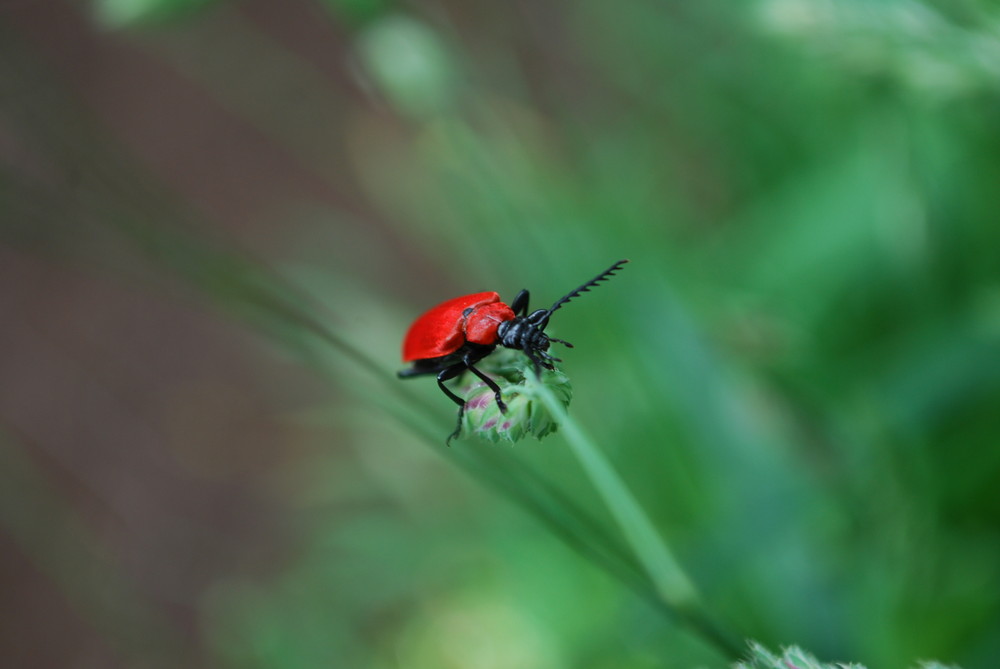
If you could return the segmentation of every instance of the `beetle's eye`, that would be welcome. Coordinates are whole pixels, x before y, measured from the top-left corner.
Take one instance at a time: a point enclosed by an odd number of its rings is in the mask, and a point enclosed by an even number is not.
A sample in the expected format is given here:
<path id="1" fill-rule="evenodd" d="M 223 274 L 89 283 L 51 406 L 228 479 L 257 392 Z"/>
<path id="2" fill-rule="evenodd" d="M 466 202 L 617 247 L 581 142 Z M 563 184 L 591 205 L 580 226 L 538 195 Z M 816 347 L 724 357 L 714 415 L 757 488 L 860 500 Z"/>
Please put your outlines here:
<path id="1" fill-rule="evenodd" d="M 469 307 L 465 309 L 464 309 L 462 313 L 463 317 L 467 317 L 468 316 L 474 311 L 474 307 Z"/>

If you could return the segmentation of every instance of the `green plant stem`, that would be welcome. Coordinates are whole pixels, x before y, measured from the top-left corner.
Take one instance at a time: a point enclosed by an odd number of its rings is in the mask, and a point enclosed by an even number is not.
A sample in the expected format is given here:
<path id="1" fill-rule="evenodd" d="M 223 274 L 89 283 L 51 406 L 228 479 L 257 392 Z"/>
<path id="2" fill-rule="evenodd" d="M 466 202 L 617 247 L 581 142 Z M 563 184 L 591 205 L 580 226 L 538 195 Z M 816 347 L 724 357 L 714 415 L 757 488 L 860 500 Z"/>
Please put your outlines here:
<path id="1" fill-rule="evenodd" d="M 580 462 L 585 472 L 617 523 L 627 541 L 655 587 L 660 598 L 681 619 L 692 626 L 709 642 L 724 652 L 737 656 L 742 655 L 743 647 L 733 636 L 722 631 L 711 621 L 705 610 L 696 588 L 625 483 L 579 424 L 569 416 L 564 406 L 547 387 L 528 374 L 526 378 L 528 388 L 546 407 L 559 424 L 560 431 Z"/>

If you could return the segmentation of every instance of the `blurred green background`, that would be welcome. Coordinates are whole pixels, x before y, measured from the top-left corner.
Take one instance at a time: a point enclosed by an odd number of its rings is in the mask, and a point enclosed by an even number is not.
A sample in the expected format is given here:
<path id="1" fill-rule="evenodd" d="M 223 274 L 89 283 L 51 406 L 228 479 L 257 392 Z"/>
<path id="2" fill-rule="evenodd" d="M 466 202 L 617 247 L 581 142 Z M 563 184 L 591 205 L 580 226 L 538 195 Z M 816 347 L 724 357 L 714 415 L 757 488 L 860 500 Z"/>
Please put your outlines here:
<path id="1" fill-rule="evenodd" d="M 0 1 L 0 662 L 8 667 L 402 667 L 419 669 L 725 667 L 737 658 L 654 601 L 617 528 L 559 435 L 509 446 L 464 440 L 443 448 L 455 411 L 430 380 L 398 381 L 399 343 L 412 318 L 431 305 L 457 295 L 495 289 L 508 299 L 524 287 L 544 306 L 623 256 L 633 260 L 617 278 L 559 312 L 549 331 L 577 345 L 563 357 L 576 394 L 570 411 L 601 447 L 700 589 L 705 613 L 728 635 L 772 645 L 801 644 L 822 658 L 900 669 L 927 657 L 985 669 L 1000 655 L 1000 8 L 983 0 L 578 1 L 206 0 Z"/>

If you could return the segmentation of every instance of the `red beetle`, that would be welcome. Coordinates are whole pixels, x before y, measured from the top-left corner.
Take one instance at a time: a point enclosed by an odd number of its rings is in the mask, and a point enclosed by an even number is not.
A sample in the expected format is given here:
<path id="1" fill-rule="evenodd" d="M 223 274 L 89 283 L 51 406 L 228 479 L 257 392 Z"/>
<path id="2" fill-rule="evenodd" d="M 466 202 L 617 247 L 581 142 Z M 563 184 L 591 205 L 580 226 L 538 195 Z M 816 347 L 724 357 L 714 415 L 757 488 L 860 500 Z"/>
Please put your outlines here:
<path id="1" fill-rule="evenodd" d="M 540 375 L 542 368 L 553 369 L 552 363 L 561 361 L 547 352 L 552 341 L 572 347 L 568 342 L 547 336 L 544 332 L 552 313 L 574 297 L 612 276 L 628 261 L 622 259 L 596 277 L 559 299 L 549 308 L 527 313 L 529 294 L 527 290 L 520 291 L 509 306 L 503 303 L 496 292 L 482 292 L 455 298 L 437 305 L 419 317 L 411 326 L 404 339 L 402 353 L 403 361 L 413 363 L 411 368 L 399 372 L 399 378 L 436 374 L 439 387 L 453 401 L 460 406 L 459 430 L 465 401 L 445 386 L 444 382 L 457 377 L 467 370 L 479 377 L 493 392 L 500 411 L 507 412 L 501 396 L 501 390 L 495 381 L 474 366 L 499 346 L 523 351 L 532 362 L 536 375 Z M 458 428 L 449 440 L 459 432 Z"/>

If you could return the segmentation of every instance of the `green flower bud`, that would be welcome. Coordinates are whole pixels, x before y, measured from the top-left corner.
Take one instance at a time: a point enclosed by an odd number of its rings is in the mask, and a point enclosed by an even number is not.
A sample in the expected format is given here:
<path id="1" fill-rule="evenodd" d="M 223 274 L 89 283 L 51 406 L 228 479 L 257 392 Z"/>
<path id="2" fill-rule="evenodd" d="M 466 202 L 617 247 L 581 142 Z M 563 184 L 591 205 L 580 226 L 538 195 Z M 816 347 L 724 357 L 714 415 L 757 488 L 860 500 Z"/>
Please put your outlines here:
<path id="1" fill-rule="evenodd" d="M 464 378 L 468 385 L 462 386 L 460 393 L 467 399 L 462 422 L 463 434 L 472 434 L 495 443 L 503 440 L 515 442 L 529 435 L 539 438 L 556 431 L 558 425 L 541 401 L 536 398 L 525 382 L 526 374 L 534 374 L 534 369 L 529 359 L 520 352 L 500 349 L 479 363 L 477 367 L 495 381 L 500 388 L 502 397 L 507 407 L 506 414 L 500 411 L 493 391 L 475 375 L 466 374 Z M 568 407 L 572 392 L 568 377 L 559 370 L 542 370 L 541 383 L 548 387 L 564 405 Z"/>

